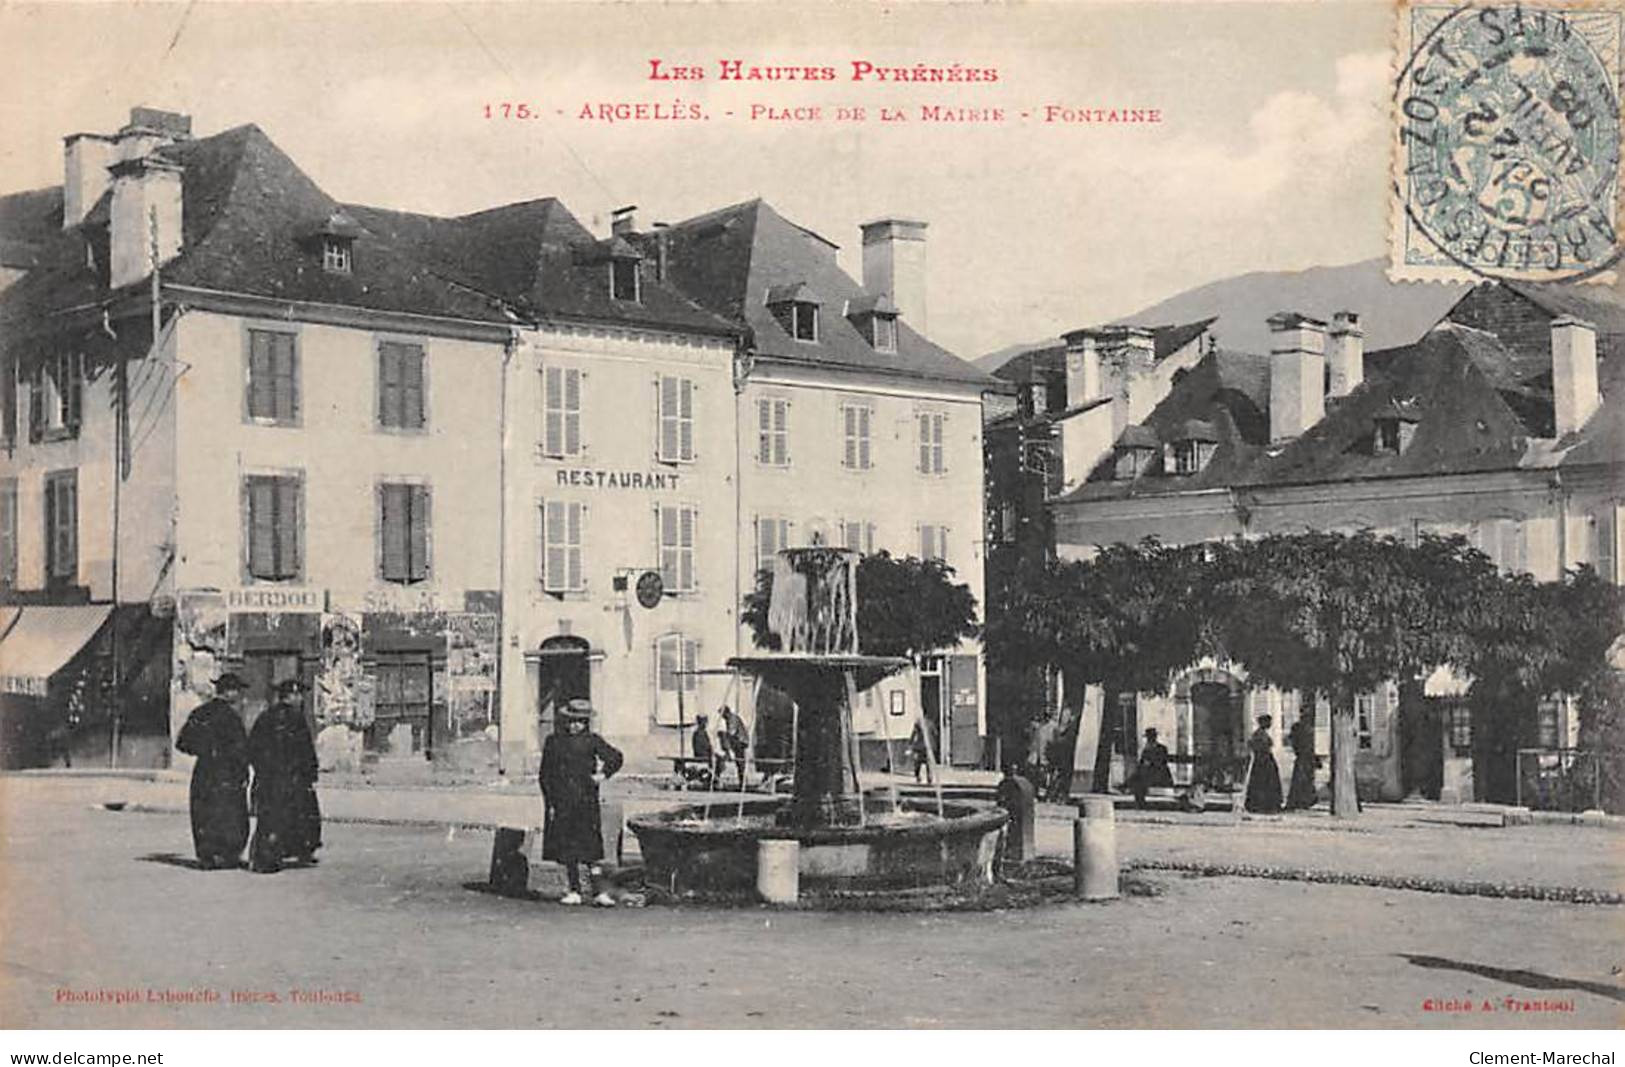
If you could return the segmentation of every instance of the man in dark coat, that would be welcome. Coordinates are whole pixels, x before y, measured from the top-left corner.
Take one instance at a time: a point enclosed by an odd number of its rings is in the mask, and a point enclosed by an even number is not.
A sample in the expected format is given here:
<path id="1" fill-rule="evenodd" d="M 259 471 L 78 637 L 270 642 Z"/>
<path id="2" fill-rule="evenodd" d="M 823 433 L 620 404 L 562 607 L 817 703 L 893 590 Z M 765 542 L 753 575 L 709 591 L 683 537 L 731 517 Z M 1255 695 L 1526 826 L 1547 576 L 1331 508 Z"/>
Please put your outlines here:
<path id="1" fill-rule="evenodd" d="M 580 864 L 589 864 L 589 892 L 594 894 L 594 905 L 615 907 L 615 899 L 596 885 L 597 864 L 604 856 L 599 803 L 598 782 L 615 774 L 622 767 L 623 754 L 590 729 L 591 704 L 583 699 L 574 699 L 560 711 L 558 730 L 545 739 L 538 778 L 544 802 L 543 859 L 564 864 L 569 888 L 559 903 L 574 906 L 582 903 Z"/>
<path id="2" fill-rule="evenodd" d="M 1170 787 L 1174 785 L 1169 764 L 1169 754 L 1167 748 L 1158 739 L 1158 730 L 1153 727 L 1144 731 L 1145 743 L 1140 752 L 1136 769 L 1131 778 L 1132 791 L 1136 799 L 1136 806 L 1143 809 L 1148 791 L 1153 787 Z"/>
<path id="3" fill-rule="evenodd" d="M 257 820 L 250 856 L 251 869 L 265 874 L 280 870 L 283 860 L 293 858 L 313 865 L 316 851 L 321 847 L 321 817 L 315 789 L 318 765 L 314 744 L 303 710 L 301 682 L 292 678 L 276 685 L 276 701 L 255 721 L 248 740 L 249 760 L 254 772 L 252 799 Z"/>
<path id="4" fill-rule="evenodd" d="M 739 715 L 724 703 L 719 710 L 719 716 L 722 722 L 718 734 L 723 760 L 731 756 L 735 763 L 740 789 L 744 790 L 746 757 L 750 746 L 749 729 Z"/>
<path id="5" fill-rule="evenodd" d="M 703 761 L 703 767 L 691 766 L 685 770 L 685 780 L 698 782 L 707 788 L 713 788 L 720 774 L 722 764 L 715 750 L 709 730 L 708 716 L 703 713 L 698 713 L 691 740 L 694 761 Z"/>
<path id="6" fill-rule="evenodd" d="M 204 870 L 238 867 L 249 836 L 247 790 L 249 768 L 247 734 L 243 725 L 240 703 L 245 684 L 236 673 L 226 672 L 214 683 L 215 697 L 195 708 L 174 742 L 179 751 L 197 757 L 190 783 L 189 801 L 192 835 L 199 866 Z"/>

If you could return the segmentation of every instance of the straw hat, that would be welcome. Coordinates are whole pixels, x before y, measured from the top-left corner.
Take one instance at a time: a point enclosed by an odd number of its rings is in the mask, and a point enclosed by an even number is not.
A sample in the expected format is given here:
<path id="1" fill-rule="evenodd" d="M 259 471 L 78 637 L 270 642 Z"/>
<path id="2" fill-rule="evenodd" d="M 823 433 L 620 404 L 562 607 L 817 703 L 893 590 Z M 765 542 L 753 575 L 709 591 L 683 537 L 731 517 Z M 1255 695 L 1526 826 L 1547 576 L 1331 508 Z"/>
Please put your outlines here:
<path id="1" fill-rule="evenodd" d="M 589 700 L 582 698 L 577 698 L 569 701 L 559 712 L 563 718 L 586 720 L 591 718 L 592 706 Z"/>

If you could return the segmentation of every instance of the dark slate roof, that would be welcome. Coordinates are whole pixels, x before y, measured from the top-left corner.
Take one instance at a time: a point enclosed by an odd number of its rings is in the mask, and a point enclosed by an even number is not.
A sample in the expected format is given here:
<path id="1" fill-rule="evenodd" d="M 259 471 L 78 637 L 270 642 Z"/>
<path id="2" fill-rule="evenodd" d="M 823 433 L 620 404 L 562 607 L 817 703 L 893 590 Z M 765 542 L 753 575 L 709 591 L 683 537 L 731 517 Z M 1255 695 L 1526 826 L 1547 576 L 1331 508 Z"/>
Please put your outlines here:
<path id="1" fill-rule="evenodd" d="M 1169 393 L 1143 423 L 1159 441 L 1177 441 L 1194 423 L 1205 427 L 1217 445 L 1205 469 L 1192 475 L 1162 476 L 1162 455 L 1154 456 L 1149 470 L 1134 482 L 1114 480 L 1115 460 L 1109 455 L 1101 459 L 1083 484 L 1061 499 L 1079 501 L 1113 499 L 1146 493 L 1187 491 L 1231 485 L 1245 473 L 1268 443 L 1269 357 L 1220 349 L 1206 354 L 1195 366 L 1177 375 Z"/>
<path id="2" fill-rule="evenodd" d="M 1066 346 L 1062 341 L 1044 344 L 1015 354 L 993 372 L 999 378 L 1019 384 L 1034 384 L 1042 382 L 1052 376 L 1064 373 Z M 1216 317 L 1209 317 L 1195 322 L 1149 327 L 1152 332 L 1154 348 L 1153 361 L 1160 361 L 1180 350 L 1205 332 L 1216 321 Z"/>
<path id="3" fill-rule="evenodd" d="M 408 246 L 446 276 L 500 300 L 528 319 L 583 319 L 729 335 L 738 331 L 731 324 L 701 307 L 671 285 L 656 280 L 652 263 L 642 265 L 639 302 L 613 300 L 607 274 L 610 258 L 639 252 L 619 236 L 600 242 L 555 197 L 502 206 L 453 219 L 354 205 L 346 205 L 364 226 Z"/>
<path id="4" fill-rule="evenodd" d="M 0 267 L 29 268 L 38 265 L 43 247 L 51 242 L 61 230 L 64 191 L 58 186 L 0 196 Z"/>
<path id="5" fill-rule="evenodd" d="M 641 302 L 614 301 L 610 296 L 607 266 L 579 263 L 574 248 L 597 243 L 556 199 L 513 204 L 453 219 L 339 203 L 325 193 L 255 125 L 245 125 L 205 138 L 166 145 L 158 154 L 183 168 L 183 238 L 181 254 L 163 270 L 166 283 L 279 299 L 496 323 L 556 317 L 667 327 L 729 335 L 733 327 L 645 273 Z M 88 218 L 86 232 L 55 230 L 40 255 L 41 266 L 0 294 L 0 319 L 13 320 L 106 297 L 85 261 L 84 239 L 107 215 L 100 203 Z M 352 270 L 343 274 L 323 270 L 317 243 L 325 230 L 353 236 Z"/>
<path id="6" fill-rule="evenodd" d="M 905 318 L 899 320 L 897 352 L 877 352 L 846 316 L 850 303 L 873 296 L 837 266 L 834 244 L 786 219 L 759 198 L 693 218 L 664 229 L 670 275 L 677 285 L 699 303 L 752 331 L 758 357 L 850 370 L 866 370 L 912 377 L 996 386 L 1000 383 L 917 333 Z M 819 340 L 813 343 L 791 339 L 767 307 L 770 290 L 799 284 L 803 286 L 801 298 L 819 302 Z M 648 234 L 643 236 L 646 257 L 654 257 L 659 236 Z"/>
<path id="7" fill-rule="evenodd" d="M 1102 459 L 1085 483 L 1062 500 L 1081 501 L 1176 493 L 1200 489 L 1332 482 L 1506 470 L 1544 464 L 1618 463 L 1625 449 L 1625 336 L 1599 338 L 1600 408 L 1585 427 L 1549 448 L 1531 448 L 1532 442 L 1550 441 L 1554 423 L 1549 352 L 1516 351 L 1488 333 L 1446 322 L 1414 344 L 1369 354 L 1363 385 L 1330 405 L 1325 417 L 1301 436 L 1278 446 L 1268 443 L 1268 360 L 1264 357 L 1214 352 L 1181 378 L 1145 422 L 1165 441 L 1170 429 L 1196 417 L 1212 421 L 1220 443 L 1205 470 L 1189 477 L 1165 475 L 1157 463 L 1133 482 L 1111 480 L 1112 463 Z M 1414 433 L 1402 454 L 1380 453 L 1372 447 L 1376 420 L 1398 416 L 1416 425 Z M 1544 363 L 1544 375 L 1529 376 Z"/>
<path id="8" fill-rule="evenodd" d="M 1625 295 L 1614 285 L 1588 284 L 1534 283 L 1506 281 L 1498 283 L 1524 296 L 1555 316 L 1572 316 L 1591 322 L 1600 334 L 1625 334 Z"/>

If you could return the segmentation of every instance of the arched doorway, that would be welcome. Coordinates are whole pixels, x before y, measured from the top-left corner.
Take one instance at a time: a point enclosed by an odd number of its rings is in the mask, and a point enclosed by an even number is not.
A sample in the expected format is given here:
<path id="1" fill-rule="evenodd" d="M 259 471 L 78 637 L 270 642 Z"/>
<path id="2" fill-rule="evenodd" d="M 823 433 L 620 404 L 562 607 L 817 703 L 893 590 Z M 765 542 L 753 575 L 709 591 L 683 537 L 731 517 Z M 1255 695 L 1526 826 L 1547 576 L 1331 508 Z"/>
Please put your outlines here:
<path id="1" fill-rule="evenodd" d="M 1245 689 L 1240 679 L 1227 671 L 1209 668 L 1193 672 L 1176 683 L 1175 695 L 1178 718 L 1177 752 L 1189 761 L 1191 781 L 1222 787 L 1237 778 L 1246 761 Z"/>
<path id="2" fill-rule="evenodd" d="M 591 699 L 590 645 L 586 639 L 572 635 L 559 635 L 542 640 L 538 653 L 538 726 L 541 737 L 552 731 L 557 711 L 571 699 Z"/>

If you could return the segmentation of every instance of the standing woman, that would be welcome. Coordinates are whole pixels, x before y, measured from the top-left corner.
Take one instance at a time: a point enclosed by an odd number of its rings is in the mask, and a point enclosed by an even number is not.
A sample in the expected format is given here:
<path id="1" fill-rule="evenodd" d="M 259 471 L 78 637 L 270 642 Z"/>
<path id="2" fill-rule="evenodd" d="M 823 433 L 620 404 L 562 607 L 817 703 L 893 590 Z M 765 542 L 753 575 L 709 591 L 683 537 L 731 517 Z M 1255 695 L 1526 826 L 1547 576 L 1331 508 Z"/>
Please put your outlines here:
<path id="1" fill-rule="evenodd" d="M 1257 718 L 1257 728 L 1249 739 L 1249 747 L 1252 753 L 1251 770 L 1248 780 L 1246 798 L 1246 810 L 1257 813 L 1278 813 L 1282 808 L 1282 790 L 1278 766 L 1272 753 L 1273 743 L 1269 733 L 1272 718 L 1266 714 Z"/>
<path id="2" fill-rule="evenodd" d="M 596 885 L 597 864 L 604 856 L 599 803 L 598 782 L 615 774 L 622 767 L 623 754 L 590 729 L 591 703 L 584 699 L 572 699 L 560 712 L 560 730 L 545 738 L 538 780 L 544 800 L 543 859 L 564 864 L 569 890 L 558 902 L 569 906 L 582 904 L 580 864 L 588 863 L 589 891 L 594 894 L 593 903 L 604 907 L 615 907 L 615 899 Z"/>
<path id="3" fill-rule="evenodd" d="M 257 821 L 250 853 L 250 866 L 255 872 L 270 873 L 280 870 L 284 859 L 294 858 L 308 864 L 316 863 L 315 851 L 321 847 L 321 818 L 315 787 L 318 771 L 316 752 L 302 706 L 303 683 L 293 678 L 277 684 L 275 703 L 256 719 L 248 739 L 249 759 L 254 772 L 252 799 Z"/>
<path id="4" fill-rule="evenodd" d="M 249 769 L 248 738 L 241 719 L 241 695 L 246 686 L 238 675 L 227 671 L 214 683 L 215 697 L 194 709 L 174 742 L 177 750 L 197 757 L 190 782 L 189 803 L 192 834 L 199 866 L 206 870 L 238 867 L 249 836 L 247 790 Z"/>

